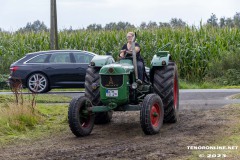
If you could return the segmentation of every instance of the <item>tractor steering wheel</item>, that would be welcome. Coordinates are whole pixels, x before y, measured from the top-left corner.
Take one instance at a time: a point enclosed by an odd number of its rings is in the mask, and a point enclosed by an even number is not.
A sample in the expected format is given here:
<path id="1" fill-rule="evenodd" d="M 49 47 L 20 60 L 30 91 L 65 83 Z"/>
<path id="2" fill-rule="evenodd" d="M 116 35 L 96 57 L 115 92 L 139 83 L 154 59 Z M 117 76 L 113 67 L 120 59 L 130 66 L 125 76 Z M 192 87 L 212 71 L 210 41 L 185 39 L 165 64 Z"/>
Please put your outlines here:
<path id="1" fill-rule="evenodd" d="M 126 49 L 124 52 L 124 56 L 119 58 L 122 59 L 127 59 L 132 58 L 132 56 L 128 57 L 130 56 L 127 57 L 128 54 L 130 54 L 126 52 Z"/>
<path id="2" fill-rule="evenodd" d="M 132 60 L 132 57 L 133 56 L 127 52 L 128 51 L 123 52 L 126 53 L 124 55 L 124 59 L 130 59 L 131 58 Z M 129 56 L 127 57 L 128 54 L 130 55 L 131 55 L 131 56 Z"/>

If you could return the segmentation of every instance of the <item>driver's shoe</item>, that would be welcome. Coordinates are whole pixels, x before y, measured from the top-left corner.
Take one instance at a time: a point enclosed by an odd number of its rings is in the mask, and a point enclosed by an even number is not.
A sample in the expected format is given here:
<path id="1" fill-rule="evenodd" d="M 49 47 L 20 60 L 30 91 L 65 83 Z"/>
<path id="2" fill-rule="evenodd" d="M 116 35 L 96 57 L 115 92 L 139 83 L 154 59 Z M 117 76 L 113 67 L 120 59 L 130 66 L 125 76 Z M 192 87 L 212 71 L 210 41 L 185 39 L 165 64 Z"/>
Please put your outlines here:
<path id="1" fill-rule="evenodd" d="M 139 79 L 137 79 L 136 82 L 140 85 L 142 85 L 143 82 Z"/>

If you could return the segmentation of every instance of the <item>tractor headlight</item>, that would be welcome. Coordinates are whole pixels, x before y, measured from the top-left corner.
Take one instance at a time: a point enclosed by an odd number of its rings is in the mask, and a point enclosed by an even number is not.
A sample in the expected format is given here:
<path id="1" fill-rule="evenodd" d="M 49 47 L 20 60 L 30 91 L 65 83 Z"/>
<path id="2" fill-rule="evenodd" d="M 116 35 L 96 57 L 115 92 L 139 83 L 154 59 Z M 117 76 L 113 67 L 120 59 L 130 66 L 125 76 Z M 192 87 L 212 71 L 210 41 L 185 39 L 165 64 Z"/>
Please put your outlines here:
<path id="1" fill-rule="evenodd" d="M 90 66 L 95 66 L 95 63 L 94 62 L 90 62 Z"/>
<path id="2" fill-rule="evenodd" d="M 162 61 L 162 64 L 163 66 L 166 65 L 166 61 Z"/>
<path id="3" fill-rule="evenodd" d="M 109 73 L 113 73 L 114 71 L 114 69 L 113 68 L 109 68 L 108 71 Z"/>
<path id="4" fill-rule="evenodd" d="M 138 87 L 137 83 L 135 82 L 132 83 L 132 88 L 135 89 Z"/>

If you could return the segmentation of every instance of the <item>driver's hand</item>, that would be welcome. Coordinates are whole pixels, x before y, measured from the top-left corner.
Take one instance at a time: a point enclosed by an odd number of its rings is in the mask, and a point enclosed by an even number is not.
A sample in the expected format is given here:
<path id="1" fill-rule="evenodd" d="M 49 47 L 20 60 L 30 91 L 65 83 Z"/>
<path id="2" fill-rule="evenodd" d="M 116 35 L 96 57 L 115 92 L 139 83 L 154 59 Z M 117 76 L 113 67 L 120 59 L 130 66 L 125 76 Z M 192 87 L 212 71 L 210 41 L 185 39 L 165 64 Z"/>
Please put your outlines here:
<path id="1" fill-rule="evenodd" d="M 126 51 L 126 53 L 131 54 L 132 54 L 132 53 L 131 49 L 130 51 Z"/>
<path id="2" fill-rule="evenodd" d="M 124 52 L 121 52 L 120 55 L 121 58 L 124 58 Z"/>
<path id="3" fill-rule="evenodd" d="M 123 58 L 124 58 L 126 53 L 126 49 L 122 50 L 120 52 L 120 57 Z"/>
<path id="4" fill-rule="evenodd" d="M 120 53 L 124 53 L 125 54 L 126 53 L 126 49 L 122 50 L 121 49 Z"/>

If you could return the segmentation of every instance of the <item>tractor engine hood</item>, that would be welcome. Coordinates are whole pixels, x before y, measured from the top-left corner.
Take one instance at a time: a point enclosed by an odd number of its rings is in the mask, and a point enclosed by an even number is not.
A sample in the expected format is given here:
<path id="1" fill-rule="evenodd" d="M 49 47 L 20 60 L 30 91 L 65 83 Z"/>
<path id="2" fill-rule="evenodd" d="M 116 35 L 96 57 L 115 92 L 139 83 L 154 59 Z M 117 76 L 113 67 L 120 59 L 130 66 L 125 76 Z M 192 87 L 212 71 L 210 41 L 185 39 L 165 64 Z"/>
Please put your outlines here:
<path id="1" fill-rule="evenodd" d="M 108 75 L 114 75 L 127 74 L 131 74 L 129 73 L 133 72 L 134 68 L 133 65 L 126 63 L 114 63 L 112 64 L 106 65 L 102 67 L 99 73 L 101 76 L 101 74 Z"/>

